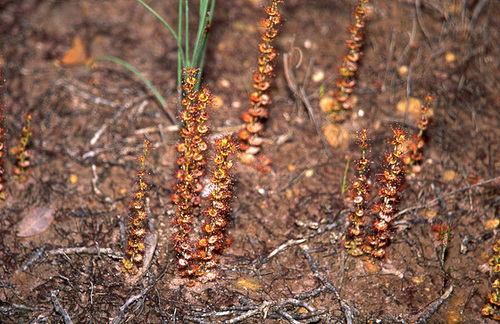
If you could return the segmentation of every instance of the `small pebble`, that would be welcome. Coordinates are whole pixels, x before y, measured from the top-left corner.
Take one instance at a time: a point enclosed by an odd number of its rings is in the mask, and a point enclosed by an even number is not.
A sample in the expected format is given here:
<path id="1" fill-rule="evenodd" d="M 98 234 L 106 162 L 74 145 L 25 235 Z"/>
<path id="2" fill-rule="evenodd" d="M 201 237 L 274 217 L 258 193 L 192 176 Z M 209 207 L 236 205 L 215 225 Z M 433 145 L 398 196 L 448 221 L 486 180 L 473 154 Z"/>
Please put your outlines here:
<path id="1" fill-rule="evenodd" d="M 500 220 L 497 218 L 493 219 L 491 219 L 486 221 L 484 227 L 488 230 L 493 230 L 497 228 L 500 224 Z"/>
<path id="2" fill-rule="evenodd" d="M 78 177 L 77 175 L 73 173 L 73 174 L 70 175 L 70 179 L 69 180 L 71 184 L 76 184 L 78 181 Z"/>
<path id="3" fill-rule="evenodd" d="M 229 88 L 231 85 L 230 81 L 226 79 L 221 79 L 220 81 L 219 79 L 219 83 L 218 81 L 220 87 L 225 88 Z"/>
<path id="4" fill-rule="evenodd" d="M 313 74 L 312 79 L 313 81 L 317 83 L 321 82 L 324 78 L 325 76 L 324 72 L 320 70 L 321 71 L 317 71 Z"/>
<path id="5" fill-rule="evenodd" d="M 408 75 L 409 70 L 408 66 L 404 65 L 402 65 L 397 69 L 398 75 L 402 78 L 406 78 Z"/>
<path id="6" fill-rule="evenodd" d="M 451 63 L 455 62 L 456 58 L 455 54 L 451 52 L 447 52 L 445 55 L 445 60 L 447 63 Z"/>
<path id="7" fill-rule="evenodd" d="M 449 182 L 453 181 L 456 175 L 455 171 L 451 170 L 445 170 L 443 174 L 443 180 Z"/>
<path id="8" fill-rule="evenodd" d="M 418 285 L 419 284 L 423 283 L 425 280 L 426 275 L 422 275 L 418 276 L 412 277 L 412 281 L 416 284 Z"/>

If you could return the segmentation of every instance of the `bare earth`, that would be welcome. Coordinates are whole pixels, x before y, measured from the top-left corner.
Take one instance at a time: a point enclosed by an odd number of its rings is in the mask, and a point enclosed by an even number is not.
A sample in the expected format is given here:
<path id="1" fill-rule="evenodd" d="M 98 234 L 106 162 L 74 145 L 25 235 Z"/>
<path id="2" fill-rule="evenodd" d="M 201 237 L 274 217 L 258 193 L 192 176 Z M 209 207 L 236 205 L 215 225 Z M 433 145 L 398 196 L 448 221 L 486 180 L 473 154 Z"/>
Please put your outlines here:
<path id="1" fill-rule="evenodd" d="M 114 55 L 137 67 L 167 98 L 169 113 L 176 115 L 176 44 L 166 28 L 139 4 L 131 0 L 1 0 L 0 5 L 0 53 L 3 57 L 5 133 L 6 150 L 17 145 L 25 113 L 32 112 L 31 175 L 25 183 L 18 183 L 11 175 L 14 157 L 5 158 L 7 199 L 0 203 L 0 323 L 154 323 L 494 323 L 480 313 L 495 277 L 488 262 L 499 232 L 500 188 L 500 8 L 495 0 L 477 1 L 429 0 L 371 1 L 364 54 L 355 91 L 358 101 L 353 113 L 340 127 L 345 134 L 338 147 L 325 147 L 307 110 L 288 88 L 280 53 L 263 150 L 273 161 L 271 173 L 262 173 L 248 165 L 236 162 L 233 222 L 229 231 L 234 242 L 222 258 L 217 281 L 203 283 L 177 277 L 171 244 L 173 206 L 170 200 L 174 180 L 177 132 L 164 111 L 140 80 L 117 64 L 101 63 L 88 75 L 84 64 L 68 67 L 57 63 L 70 48 L 73 38 L 80 37 L 88 56 Z M 341 193 L 346 163 L 350 161 L 347 184 L 355 177 L 352 160 L 360 157 L 355 134 L 367 127 L 371 141 L 372 176 L 376 178 L 394 124 L 401 124 L 414 134 L 417 116 L 396 110 L 397 103 L 409 96 L 422 99 L 428 92 L 434 95 L 433 122 L 428 131 L 421 173 L 407 178 L 390 245 L 385 260 L 349 256 L 342 246 L 347 216 L 352 207 L 347 197 Z M 241 126 L 240 116 L 249 106 L 248 93 L 255 67 L 264 0 L 219 0 L 214 11 L 203 82 L 217 95 L 220 103 L 211 113 L 213 137 Z M 277 45 L 281 53 L 291 52 L 295 77 L 311 102 L 314 114 L 323 128 L 331 123 L 319 107 L 320 87 L 327 92 L 334 88 L 355 1 L 289 0 L 282 6 L 285 19 Z M 144 138 L 148 138 L 154 147 L 146 162 L 151 212 L 158 241 L 150 269 L 134 283 L 121 272 L 120 256 L 123 252 L 120 226 L 126 223 Z M 19 238 L 21 218 L 37 207 L 54 209 L 54 220 L 44 233 Z M 177 0 L 147 2 L 168 21 L 176 26 Z M 441 265 L 442 241 L 435 228 L 451 222 L 451 236 Z M 296 67 L 299 50 L 303 54 L 301 65 Z"/>

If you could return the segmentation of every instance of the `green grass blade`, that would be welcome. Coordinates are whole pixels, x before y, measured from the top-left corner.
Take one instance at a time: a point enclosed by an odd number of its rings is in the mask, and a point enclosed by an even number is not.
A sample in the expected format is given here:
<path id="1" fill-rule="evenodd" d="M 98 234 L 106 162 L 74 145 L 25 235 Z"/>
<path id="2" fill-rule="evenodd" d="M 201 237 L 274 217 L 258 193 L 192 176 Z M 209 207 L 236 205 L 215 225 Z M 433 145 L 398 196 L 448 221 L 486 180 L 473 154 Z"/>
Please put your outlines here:
<path id="1" fill-rule="evenodd" d="M 185 0 L 185 24 L 184 22 L 185 28 L 185 67 L 192 68 L 193 68 L 192 63 L 190 60 L 189 55 L 189 9 L 189 5 L 188 0 Z"/>
<path id="2" fill-rule="evenodd" d="M 347 161 L 344 173 L 343 181 L 341 191 L 342 196 L 344 195 L 348 188 L 347 187 L 347 180 L 349 165 L 350 160 L 347 160 Z"/>
<path id="3" fill-rule="evenodd" d="M 177 43 L 178 45 L 178 50 L 182 50 L 182 45 L 180 41 L 183 37 L 183 0 L 179 0 L 178 17 L 178 32 L 179 38 Z M 184 53 L 178 53 L 178 64 L 177 75 L 178 79 L 177 81 L 177 85 L 178 91 L 181 87 L 182 79 L 182 70 L 186 65 L 186 58 L 184 57 Z M 179 104 L 180 106 L 180 102 L 179 100 Z"/>
<path id="4" fill-rule="evenodd" d="M 192 59 L 193 64 L 201 68 L 202 62 L 204 62 L 204 58 L 206 51 L 206 47 L 208 39 L 209 27 L 211 23 L 213 15 L 212 15 L 215 5 L 215 0 L 205 0 L 200 2 L 200 17 L 195 47 Z M 210 9 L 208 9 L 209 3 L 210 5 Z"/>
<path id="5" fill-rule="evenodd" d="M 167 115 L 171 122 L 175 124 L 175 120 L 166 109 L 167 105 L 166 101 L 157 89 L 153 86 L 149 80 L 145 77 L 134 67 L 125 61 L 113 56 L 101 56 L 93 59 L 89 66 L 92 66 L 93 63 L 101 61 L 108 61 L 116 63 L 122 66 L 127 69 L 141 79 L 146 86 L 151 90 L 156 98 L 160 103 L 163 109 Z"/>

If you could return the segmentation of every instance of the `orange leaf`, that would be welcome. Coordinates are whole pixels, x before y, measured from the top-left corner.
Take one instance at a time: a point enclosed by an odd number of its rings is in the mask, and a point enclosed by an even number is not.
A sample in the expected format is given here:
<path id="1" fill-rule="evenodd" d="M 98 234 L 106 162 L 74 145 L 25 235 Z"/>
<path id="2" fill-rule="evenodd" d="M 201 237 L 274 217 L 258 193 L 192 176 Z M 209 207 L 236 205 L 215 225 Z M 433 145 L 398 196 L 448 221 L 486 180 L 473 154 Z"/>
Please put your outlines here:
<path id="1" fill-rule="evenodd" d="M 81 38 L 75 36 L 72 41 L 72 45 L 71 49 L 66 52 L 64 56 L 61 60 L 61 64 L 65 66 L 73 66 L 83 64 L 87 61 L 87 55 Z"/>

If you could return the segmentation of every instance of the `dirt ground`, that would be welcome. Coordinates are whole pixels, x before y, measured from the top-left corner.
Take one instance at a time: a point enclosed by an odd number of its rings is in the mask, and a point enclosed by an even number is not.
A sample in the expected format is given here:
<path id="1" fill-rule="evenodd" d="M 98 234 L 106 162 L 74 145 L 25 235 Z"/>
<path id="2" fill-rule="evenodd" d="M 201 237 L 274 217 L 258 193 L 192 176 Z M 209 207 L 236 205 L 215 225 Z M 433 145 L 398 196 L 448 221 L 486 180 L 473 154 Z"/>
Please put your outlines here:
<path id="1" fill-rule="evenodd" d="M 171 243 L 173 206 L 170 200 L 176 166 L 175 144 L 178 134 L 169 117 L 137 77 L 114 63 L 101 63 L 88 75 L 84 64 L 68 67 L 59 63 L 76 36 L 82 40 L 87 56 L 115 55 L 135 66 L 167 97 L 169 113 L 176 115 L 176 45 L 168 30 L 133 0 L 1 0 L 0 5 L 0 53 L 3 57 L 5 134 L 6 150 L 18 144 L 25 113 L 32 113 L 31 174 L 27 181 L 19 184 L 11 174 L 15 160 L 10 154 L 5 157 L 7 199 L 0 203 L 0 323 L 298 323 L 494 323 L 480 313 L 495 277 L 488 262 L 499 233 L 500 203 L 500 45 L 500 9 L 496 0 L 371 1 L 364 54 L 355 91 L 358 101 L 351 117 L 339 127 L 345 134 L 338 147 L 325 147 L 303 104 L 288 89 L 280 53 L 263 150 L 273 161 L 271 173 L 262 173 L 248 165 L 236 163 L 233 220 L 229 233 L 234 241 L 222 258 L 217 281 L 205 283 L 178 278 Z M 427 93 L 434 94 L 432 126 L 428 129 L 421 173 L 407 178 L 386 259 L 349 256 L 342 245 L 351 204 L 341 190 L 347 161 L 351 161 L 347 184 L 355 177 L 352 160 L 360 157 L 355 133 L 367 127 L 371 141 L 372 177 L 376 177 L 395 123 L 405 126 L 409 134 L 415 132 L 416 116 L 396 110 L 397 103 L 408 97 L 423 98 Z M 212 89 L 220 104 L 211 111 L 212 136 L 241 125 L 240 115 L 248 108 L 260 30 L 258 22 L 263 15 L 264 0 L 218 1 L 214 12 L 203 83 Z M 356 1 L 286 0 L 283 9 L 284 22 L 277 44 L 281 54 L 297 46 L 303 54 L 302 64 L 294 69 L 298 84 L 304 88 L 321 128 L 331 124 L 319 107 L 319 91 L 333 91 Z M 154 145 L 146 163 L 152 223 L 159 238 L 152 264 L 144 276 L 134 284 L 121 272 L 122 234 L 145 137 Z M 22 217 L 52 208 L 54 219 L 47 231 L 23 238 L 17 234 L 23 230 Z M 176 24 L 177 0 L 148 1 L 167 21 Z M 453 227 L 442 265 L 441 261 L 442 241 L 435 229 L 448 222 Z"/>

